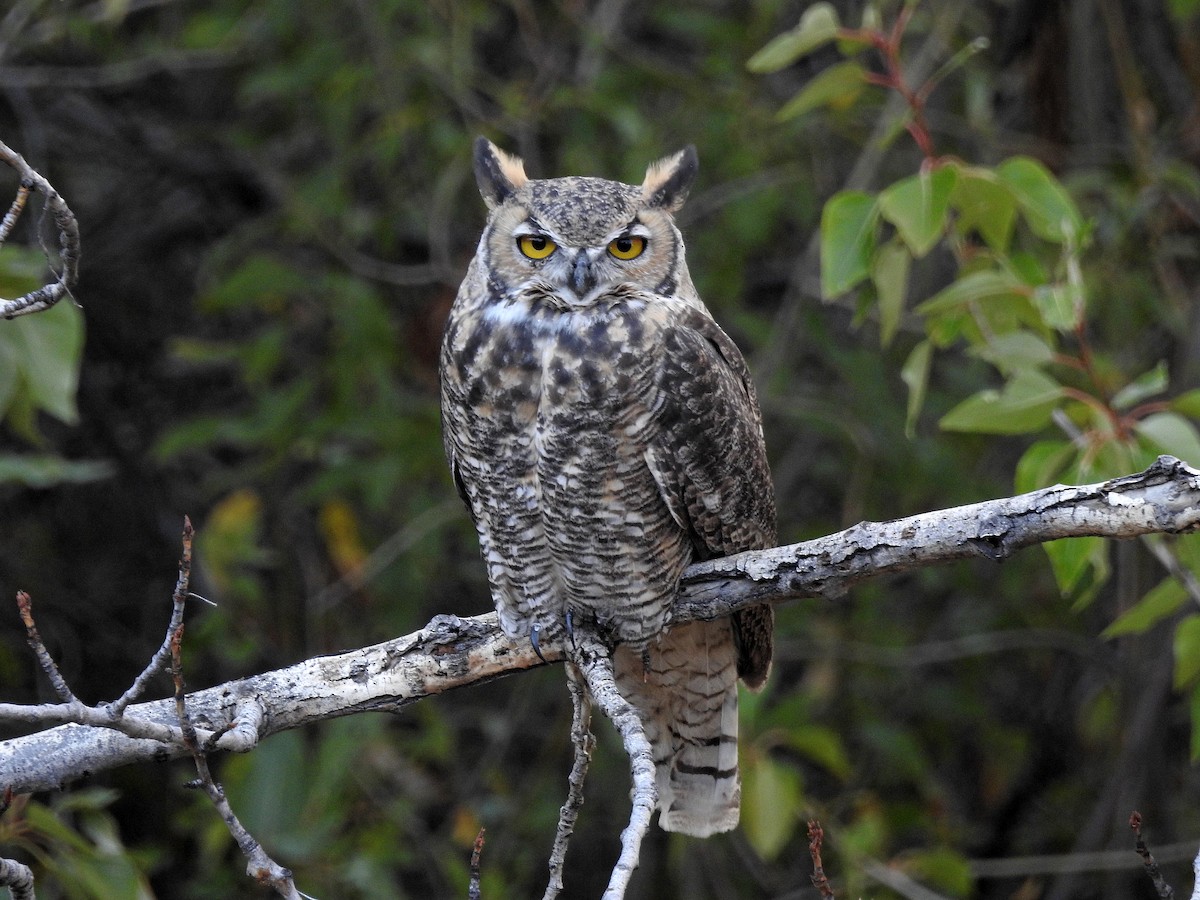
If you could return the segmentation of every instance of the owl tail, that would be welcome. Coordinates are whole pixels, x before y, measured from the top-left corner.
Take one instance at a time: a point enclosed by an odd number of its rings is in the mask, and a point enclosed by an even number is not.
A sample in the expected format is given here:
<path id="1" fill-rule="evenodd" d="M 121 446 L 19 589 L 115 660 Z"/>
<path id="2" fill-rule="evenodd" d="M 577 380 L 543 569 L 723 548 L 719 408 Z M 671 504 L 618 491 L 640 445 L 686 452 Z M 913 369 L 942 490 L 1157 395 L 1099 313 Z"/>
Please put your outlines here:
<path id="1" fill-rule="evenodd" d="M 662 829 L 703 837 L 733 829 L 739 821 L 740 781 L 738 770 L 737 652 L 729 620 L 680 624 L 648 646 L 649 665 L 644 668 L 641 654 L 621 646 L 614 661 L 618 689 L 640 711 L 656 762 L 659 820 Z"/>

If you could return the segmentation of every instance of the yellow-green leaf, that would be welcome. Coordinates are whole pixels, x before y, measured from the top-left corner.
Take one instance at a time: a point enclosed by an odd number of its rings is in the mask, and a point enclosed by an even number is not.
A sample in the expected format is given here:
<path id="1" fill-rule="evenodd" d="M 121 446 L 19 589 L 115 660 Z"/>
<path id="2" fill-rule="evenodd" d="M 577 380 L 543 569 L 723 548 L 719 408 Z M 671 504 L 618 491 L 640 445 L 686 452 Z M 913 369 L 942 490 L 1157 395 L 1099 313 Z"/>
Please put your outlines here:
<path id="1" fill-rule="evenodd" d="M 1050 560 L 1057 584 L 1064 597 L 1073 593 L 1083 585 L 1083 578 L 1090 568 L 1095 573 L 1094 584 L 1102 581 L 1108 570 L 1106 541 L 1101 537 L 1078 537 L 1050 541 L 1042 545 Z M 1086 591 L 1080 599 L 1083 606 L 1091 597 Z"/>
<path id="2" fill-rule="evenodd" d="M 931 315 L 954 309 L 971 303 L 987 300 L 995 297 L 1020 296 L 1028 294 L 1028 288 L 1014 276 L 1002 270 L 982 270 L 964 275 L 934 296 L 916 307 L 916 312 L 922 315 Z"/>
<path id="3" fill-rule="evenodd" d="M 1017 203 L 1012 191 L 989 170 L 966 167 L 961 167 L 951 197 L 951 203 L 958 212 L 954 227 L 961 234 L 978 233 L 993 250 L 1001 254 L 1006 253 L 1016 221 Z"/>
<path id="4" fill-rule="evenodd" d="M 777 762 L 766 754 L 756 754 L 743 765 L 742 819 L 741 823 L 747 838 L 758 854 L 765 860 L 773 860 L 788 843 L 795 829 L 801 800 L 801 786 L 799 772 L 790 766 Z"/>
<path id="5" fill-rule="evenodd" d="M 901 370 L 901 378 L 909 389 L 906 413 L 906 433 L 909 437 L 913 436 L 916 421 L 922 408 L 927 387 L 931 365 L 933 345 L 931 341 L 925 340 L 916 345 L 910 353 Z"/>
<path id="6" fill-rule="evenodd" d="M 992 336 L 984 343 L 970 348 L 969 352 L 973 355 L 986 360 L 1006 374 L 1013 374 L 1021 370 L 1046 364 L 1054 360 L 1054 351 L 1041 337 L 1028 330 L 1020 330 Z"/>
<path id="7" fill-rule="evenodd" d="M 1168 385 L 1168 369 L 1165 361 L 1159 361 L 1155 367 L 1142 374 L 1128 384 L 1114 395 L 1111 402 L 1112 407 L 1116 409 L 1128 409 L 1149 398 L 1164 391 Z"/>
<path id="8" fill-rule="evenodd" d="M 1101 632 L 1103 638 L 1111 638 L 1126 634 L 1139 634 L 1145 632 L 1163 619 L 1172 614 L 1188 599 L 1187 591 L 1179 581 L 1171 576 L 1161 581 L 1136 603 L 1122 614 Z"/>
<path id="9" fill-rule="evenodd" d="M 878 248 L 871 265 L 871 276 L 879 302 L 881 343 L 886 347 L 895 335 L 902 317 L 906 298 L 909 267 L 912 258 L 908 250 L 898 242 L 890 241 Z"/>
<path id="10" fill-rule="evenodd" d="M 836 9 L 829 2 L 817 2 L 807 8 L 796 27 L 775 37 L 749 59 L 746 65 L 749 71 L 760 74 L 770 73 L 786 67 L 810 52 L 834 39 L 840 26 Z"/>
<path id="11" fill-rule="evenodd" d="M 828 727 L 811 724 L 805 724 L 789 728 L 784 739 L 788 745 L 802 755 L 824 767 L 839 778 L 845 779 L 850 776 L 852 768 L 849 756 L 838 732 Z"/>
<path id="12" fill-rule="evenodd" d="M 1055 483 L 1070 464 L 1079 451 L 1071 442 L 1064 440 L 1045 440 L 1035 442 L 1026 450 L 1017 464 L 1014 481 L 1016 490 L 1021 493 L 1033 491 Z"/>
<path id="13" fill-rule="evenodd" d="M 863 192 L 845 191 L 834 195 L 825 205 L 822 213 L 820 253 L 822 294 L 828 300 L 844 293 L 866 278 L 873 251 L 878 210 L 875 196 Z"/>
<path id="14" fill-rule="evenodd" d="M 1039 237 L 1062 244 L 1070 236 L 1078 237 L 1082 231 L 1083 219 L 1075 204 L 1061 184 L 1042 163 L 1027 157 L 1014 157 L 1003 162 L 996 170 L 1001 181 L 1012 190 L 1030 227 Z"/>
<path id="15" fill-rule="evenodd" d="M 77 419 L 76 398 L 80 360 L 83 346 L 84 326 L 82 312 L 68 300 L 63 300 L 47 311 L 6 321 L 0 321 L 0 343 L 6 343 L 10 349 L 0 356 L 0 365 L 6 360 L 19 366 L 21 383 L 32 405 L 67 423 L 74 423 Z"/>
<path id="16" fill-rule="evenodd" d="M 899 234 L 916 258 L 923 257 L 937 242 L 945 230 L 950 195 L 958 175 L 954 166 L 943 166 L 931 171 L 922 171 L 918 174 L 901 180 L 880 193 L 879 202 L 882 215 L 895 226 Z"/>
<path id="17" fill-rule="evenodd" d="M 1048 376 L 1034 369 L 1018 371 L 1001 390 L 984 390 L 963 401 L 941 419 L 940 425 L 944 430 L 975 432 L 993 434 L 1018 434 L 1038 431 L 1048 424 L 1052 412 L 1063 394 L 1063 387 Z"/>
<path id="18" fill-rule="evenodd" d="M 842 107 L 852 104 L 866 84 L 864 68 L 854 61 L 845 61 L 827 68 L 809 81 L 776 115 L 777 120 L 782 121 L 796 117 L 826 105 Z"/>
<path id="19" fill-rule="evenodd" d="M 1192 389 L 1171 400 L 1169 404 L 1170 408 L 1175 411 L 1192 418 L 1200 418 L 1200 389 Z"/>
<path id="20" fill-rule="evenodd" d="M 1200 615 L 1192 614 L 1182 620 L 1176 628 L 1173 644 L 1175 662 L 1174 685 L 1179 690 L 1192 684 L 1200 673 Z"/>
<path id="21" fill-rule="evenodd" d="M 1194 466 L 1200 465 L 1200 436 L 1192 422 L 1177 413 L 1171 412 L 1161 412 L 1148 416 L 1134 424 L 1134 429 L 1138 434 L 1149 441 L 1159 451 L 1173 455 Z"/>

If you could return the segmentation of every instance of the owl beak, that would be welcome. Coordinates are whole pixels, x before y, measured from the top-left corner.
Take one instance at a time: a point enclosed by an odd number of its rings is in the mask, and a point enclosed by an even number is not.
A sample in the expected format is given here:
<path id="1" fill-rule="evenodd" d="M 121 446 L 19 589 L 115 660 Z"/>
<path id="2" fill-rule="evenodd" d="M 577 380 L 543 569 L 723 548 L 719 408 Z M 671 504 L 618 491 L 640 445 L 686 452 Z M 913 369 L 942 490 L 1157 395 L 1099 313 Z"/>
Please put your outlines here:
<path id="1" fill-rule="evenodd" d="M 596 276 L 593 270 L 591 261 L 586 250 L 578 250 L 573 263 L 569 279 L 570 287 L 579 298 L 585 298 L 596 285 Z"/>

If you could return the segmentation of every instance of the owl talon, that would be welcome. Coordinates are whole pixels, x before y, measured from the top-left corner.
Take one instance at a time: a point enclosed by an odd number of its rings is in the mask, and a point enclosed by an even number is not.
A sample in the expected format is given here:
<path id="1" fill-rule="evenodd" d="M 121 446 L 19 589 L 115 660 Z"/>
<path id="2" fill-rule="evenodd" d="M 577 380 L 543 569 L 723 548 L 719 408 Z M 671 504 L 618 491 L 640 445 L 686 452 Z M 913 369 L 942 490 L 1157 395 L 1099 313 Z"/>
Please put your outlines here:
<path id="1" fill-rule="evenodd" d="M 530 632 L 530 641 L 533 649 L 538 658 L 544 663 L 548 663 L 540 650 L 539 641 L 539 637 L 542 626 L 538 623 L 532 625 Z"/>

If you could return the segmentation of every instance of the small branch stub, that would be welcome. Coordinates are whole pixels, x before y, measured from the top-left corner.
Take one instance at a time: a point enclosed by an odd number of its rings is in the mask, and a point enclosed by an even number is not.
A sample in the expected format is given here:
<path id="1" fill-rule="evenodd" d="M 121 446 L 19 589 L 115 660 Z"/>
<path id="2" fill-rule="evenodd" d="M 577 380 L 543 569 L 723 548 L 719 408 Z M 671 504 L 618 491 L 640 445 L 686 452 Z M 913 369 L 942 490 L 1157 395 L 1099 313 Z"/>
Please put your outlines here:
<path id="1" fill-rule="evenodd" d="M 484 837 L 486 829 L 481 828 L 475 840 L 470 860 L 470 878 L 468 896 L 468 900 L 481 900 L 482 896 L 480 883 L 481 877 L 481 856 L 484 844 Z"/>
<path id="2" fill-rule="evenodd" d="M 807 832 L 809 840 L 809 851 L 813 866 L 813 872 L 810 877 L 813 885 L 817 888 L 823 898 L 834 898 L 835 894 L 824 871 L 821 854 L 822 852 L 824 835 L 823 828 L 818 820 L 813 819 L 807 822 Z"/>
<path id="3" fill-rule="evenodd" d="M 1155 889 L 1160 900 L 1174 900 L 1175 895 L 1173 889 L 1163 878 L 1156 862 L 1143 838 L 1141 831 L 1143 820 L 1140 812 L 1135 810 L 1130 814 L 1129 826 L 1134 833 L 1136 840 L 1135 844 L 1136 850 L 1143 862 L 1143 866 Z"/>

